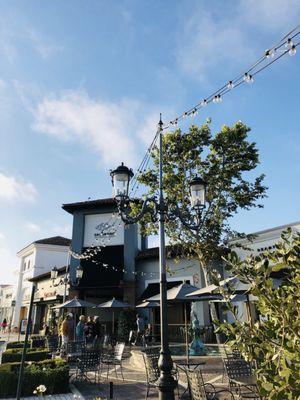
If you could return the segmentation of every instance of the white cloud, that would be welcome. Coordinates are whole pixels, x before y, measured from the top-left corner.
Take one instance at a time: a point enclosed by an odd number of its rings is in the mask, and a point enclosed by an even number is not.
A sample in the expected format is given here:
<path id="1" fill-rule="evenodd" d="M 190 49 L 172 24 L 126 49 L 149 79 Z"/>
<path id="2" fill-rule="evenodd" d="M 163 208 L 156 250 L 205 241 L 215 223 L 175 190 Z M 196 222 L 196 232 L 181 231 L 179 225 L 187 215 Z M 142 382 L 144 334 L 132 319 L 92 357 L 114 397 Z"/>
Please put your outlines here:
<path id="1" fill-rule="evenodd" d="M 0 232 L 0 240 L 4 240 L 5 239 L 5 235 L 4 234 Z"/>
<path id="2" fill-rule="evenodd" d="M 0 77 L 0 90 L 4 89 L 6 86 L 6 82 L 2 79 Z"/>
<path id="3" fill-rule="evenodd" d="M 26 222 L 25 225 L 25 229 L 26 229 L 32 232 L 36 233 L 41 231 L 41 227 L 39 225 L 32 222 Z"/>
<path id="4" fill-rule="evenodd" d="M 18 260 L 15 254 L 12 253 L 7 247 L 1 246 L 0 247 L 0 284 L 14 283 L 16 280 L 16 276 L 14 275 L 14 271 L 18 265 Z"/>
<path id="5" fill-rule="evenodd" d="M 139 140 L 141 137 L 148 142 L 150 137 L 154 136 L 156 128 L 156 124 L 153 125 L 149 136 L 144 133 L 144 125 L 149 123 L 149 115 L 153 114 L 142 104 L 135 100 L 125 98 L 117 102 L 109 102 L 98 99 L 93 99 L 85 91 L 67 91 L 58 96 L 46 96 L 38 105 L 34 112 L 34 129 L 41 132 L 55 137 L 62 141 L 78 141 L 83 145 L 88 147 L 100 154 L 102 163 L 110 167 L 123 161 L 131 165 L 135 165 L 137 160 L 137 154 Z"/>
<path id="6" fill-rule="evenodd" d="M 8 201 L 19 200 L 30 202 L 34 202 L 38 194 L 37 190 L 33 184 L 24 180 L 21 178 L 17 178 L 13 176 L 6 175 L 0 172 L 0 200 Z"/>
<path id="7" fill-rule="evenodd" d="M 176 55 L 178 64 L 186 73 L 194 75 L 201 81 L 206 81 L 208 72 L 212 73 L 212 68 L 219 67 L 221 62 L 224 68 L 234 61 L 236 65 L 238 60 L 243 59 L 251 54 L 251 50 L 245 45 L 247 41 L 238 26 L 232 21 L 216 19 L 212 13 L 207 11 L 203 7 L 199 7 L 188 17 L 178 43 L 178 47 Z"/>
<path id="8" fill-rule="evenodd" d="M 205 2 L 195 2 L 193 7 L 189 7 L 190 13 L 185 13 L 182 20 L 183 26 L 179 33 L 176 54 L 177 63 L 182 70 L 203 82 L 215 79 L 215 72 L 218 71 L 218 76 L 222 79 L 220 75 L 220 65 L 225 73 L 241 73 L 240 68 L 244 68 L 256 60 L 260 53 L 279 39 L 298 23 L 299 12 L 295 12 L 299 7 L 299 0 L 239 0 L 225 10 L 215 3 L 215 7 Z"/>
<path id="9" fill-rule="evenodd" d="M 55 235 L 57 235 L 65 237 L 71 238 L 72 234 L 72 225 L 70 224 L 65 224 L 63 225 L 57 225 L 53 226 L 52 230 Z"/>
<path id="10" fill-rule="evenodd" d="M 29 29 L 28 30 L 28 36 L 34 48 L 42 58 L 46 60 L 55 55 L 59 52 L 63 50 L 63 46 L 56 44 L 48 38 L 44 37 L 38 32 L 35 29 L 31 28 Z"/>
<path id="11" fill-rule="evenodd" d="M 251 23 L 263 30 L 271 31 L 272 30 L 276 32 L 280 31 L 283 34 L 295 25 L 299 23 L 299 8 L 300 4 L 298 0 L 240 0 L 239 7 L 239 14 L 242 19 Z"/>

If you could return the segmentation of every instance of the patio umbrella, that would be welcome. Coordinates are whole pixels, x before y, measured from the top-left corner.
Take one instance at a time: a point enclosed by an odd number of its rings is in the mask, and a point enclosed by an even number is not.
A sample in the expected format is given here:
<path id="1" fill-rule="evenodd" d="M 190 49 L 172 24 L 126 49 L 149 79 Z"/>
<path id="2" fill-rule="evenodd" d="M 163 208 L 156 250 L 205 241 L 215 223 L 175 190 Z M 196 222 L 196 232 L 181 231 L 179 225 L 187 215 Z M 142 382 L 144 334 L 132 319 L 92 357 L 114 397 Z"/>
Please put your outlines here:
<path id="1" fill-rule="evenodd" d="M 188 339 L 187 318 L 187 310 L 186 303 L 194 301 L 199 301 L 199 297 L 195 296 L 191 296 L 187 297 L 186 295 L 196 291 L 198 288 L 185 282 L 168 290 L 167 293 L 167 301 L 172 302 L 184 303 L 184 316 L 185 334 L 186 354 L 187 362 L 189 362 L 189 343 Z M 155 302 L 160 300 L 160 294 L 157 295 L 149 298 L 146 300 L 150 302 Z"/>
<path id="2" fill-rule="evenodd" d="M 130 306 L 129 304 L 118 300 L 114 298 L 113 299 L 95 306 L 95 308 L 103 308 L 112 309 L 113 320 L 112 321 L 112 332 L 114 333 L 115 328 L 114 324 L 115 326 L 114 310 L 116 309 L 120 309 L 129 308 Z"/>
<path id="3" fill-rule="evenodd" d="M 72 299 L 67 301 L 66 302 L 52 308 L 58 309 L 71 308 L 91 308 L 95 306 L 95 304 L 91 303 L 81 299 L 79 299 L 76 297 Z"/>
<path id="4" fill-rule="evenodd" d="M 52 307 L 54 309 L 69 309 L 67 308 L 81 309 L 81 313 L 83 308 L 92 308 L 96 305 L 94 304 L 81 299 L 79 299 L 76 297 L 74 297 L 74 298 L 63 303 L 58 306 Z M 77 322 L 76 317 L 75 315 L 74 330 L 74 337 L 76 337 L 76 324 Z"/>
<path id="5" fill-rule="evenodd" d="M 221 280 L 219 285 L 212 284 L 188 294 L 187 293 L 187 297 L 193 296 L 198 296 L 199 299 L 204 297 L 208 295 L 218 294 L 219 286 L 223 287 L 225 287 L 228 285 L 233 285 L 233 291 L 232 295 L 230 299 L 231 302 L 235 302 L 244 301 L 246 305 L 248 316 L 250 322 L 252 325 L 252 318 L 250 306 L 250 300 L 248 292 L 250 286 L 239 281 L 239 279 L 235 276 L 224 279 L 225 280 Z M 217 302 L 226 302 L 220 294 L 221 298 L 213 300 L 210 301 Z M 249 295 L 254 299 L 254 296 Z"/>

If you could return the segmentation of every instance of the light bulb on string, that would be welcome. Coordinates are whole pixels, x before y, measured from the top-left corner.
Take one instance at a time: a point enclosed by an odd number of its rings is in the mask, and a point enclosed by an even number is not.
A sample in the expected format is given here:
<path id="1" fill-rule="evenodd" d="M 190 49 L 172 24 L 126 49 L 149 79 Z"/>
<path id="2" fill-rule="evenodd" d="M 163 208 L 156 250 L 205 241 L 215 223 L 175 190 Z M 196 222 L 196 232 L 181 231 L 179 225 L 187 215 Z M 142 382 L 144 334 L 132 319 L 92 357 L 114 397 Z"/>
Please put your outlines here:
<path id="1" fill-rule="evenodd" d="M 289 52 L 289 54 L 290 56 L 294 56 L 296 53 L 296 48 L 294 44 L 293 44 L 290 49 Z"/>
<path id="2" fill-rule="evenodd" d="M 207 100 L 205 99 L 204 98 L 201 102 L 201 106 L 204 107 L 207 105 Z"/>
<path id="3" fill-rule="evenodd" d="M 254 80 L 251 74 L 245 73 L 243 78 L 246 83 L 250 83 L 249 84 L 254 82 Z"/>
<path id="4" fill-rule="evenodd" d="M 265 51 L 265 55 L 268 59 L 273 58 L 274 58 L 275 54 L 275 49 L 269 49 Z"/>
<path id="5" fill-rule="evenodd" d="M 234 84 L 233 81 L 230 80 L 227 85 L 227 87 L 230 91 L 231 90 L 234 88 Z"/>
<path id="6" fill-rule="evenodd" d="M 292 47 L 293 45 L 292 39 L 290 38 L 288 38 L 285 44 L 285 47 L 288 48 Z"/>
<path id="7" fill-rule="evenodd" d="M 216 103 L 221 103 L 222 101 L 221 95 L 219 94 L 217 95 L 215 95 L 213 99 L 213 102 Z"/>
<path id="8" fill-rule="evenodd" d="M 194 116 L 198 114 L 198 112 L 197 108 L 194 108 L 190 114 L 190 116 L 194 117 Z"/>

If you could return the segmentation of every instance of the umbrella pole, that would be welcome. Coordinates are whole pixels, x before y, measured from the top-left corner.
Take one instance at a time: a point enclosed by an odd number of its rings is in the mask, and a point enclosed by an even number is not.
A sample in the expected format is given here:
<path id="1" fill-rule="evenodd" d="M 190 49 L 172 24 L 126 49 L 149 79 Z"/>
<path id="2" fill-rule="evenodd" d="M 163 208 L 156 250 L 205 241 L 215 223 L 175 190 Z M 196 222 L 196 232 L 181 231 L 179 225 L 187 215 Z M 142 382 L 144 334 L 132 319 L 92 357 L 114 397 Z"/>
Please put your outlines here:
<path id="1" fill-rule="evenodd" d="M 184 315 L 185 329 L 185 333 L 186 349 L 186 356 L 187 364 L 189 364 L 189 347 L 188 338 L 187 321 L 187 313 L 186 302 L 184 302 Z"/>
<path id="2" fill-rule="evenodd" d="M 112 333 L 114 334 L 115 329 L 114 324 L 114 312 L 113 310 L 113 314 L 112 325 Z"/>

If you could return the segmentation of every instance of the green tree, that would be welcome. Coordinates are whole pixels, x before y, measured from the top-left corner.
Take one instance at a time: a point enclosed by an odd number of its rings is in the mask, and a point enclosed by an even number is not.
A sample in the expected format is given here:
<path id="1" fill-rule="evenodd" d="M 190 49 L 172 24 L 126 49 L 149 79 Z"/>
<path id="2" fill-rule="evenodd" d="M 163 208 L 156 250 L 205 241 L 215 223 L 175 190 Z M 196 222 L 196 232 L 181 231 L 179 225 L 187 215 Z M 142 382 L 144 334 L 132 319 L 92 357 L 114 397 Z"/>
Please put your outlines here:
<path id="1" fill-rule="evenodd" d="M 257 202 L 265 196 L 266 188 L 263 184 L 264 175 L 254 177 L 252 172 L 259 163 L 258 151 L 255 143 L 248 141 L 249 128 L 240 121 L 231 127 L 225 126 L 218 133 L 213 136 L 210 129 L 209 122 L 200 127 L 193 125 L 189 127 L 189 131 L 185 133 L 179 129 L 173 132 L 166 133 L 163 138 L 164 165 L 163 169 L 164 189 L 169 206 L 169 216 L 166 221 L 166 233 L 170 240 L 170 245 L 178 245 L 185 256 L 197 258 L 204 276 L 206 286 L 211 283 L 212 275 L 212 264 L 214 260 L 219 259 L 230 237 L 243 237 L 242 233 L 233 232 L 228 221 L 241 209 L 246 210 L 256 207 L 263 207 Z M 178 207 L 183 215 L 189 218 L 195 216 L 195 212 L 191 209 L 189 195 L 189 181 L 196 175 L 201 176 L 207 183 L 207 206 L 202 212 L 200 229 L 196 232 L 190 229 L 171 211 Z M 157 147 L 151 152 L 152 166 L 138 176 L 138 181 L 146 187 L 145 197 L 151 197 L 157 195 L 158 183 L 158 176 L 159 156 Z M 148 234 L 157 233 L 157 223 L 152 221 L 148 215 L 142 220 L 142 230 Z M 138 212 L 139 204 L 133 206 L 133 213 Z M 213 313 L 214 319 L 217 314 Z"/>
<path id="2" fill-rule="evenodd" d="M 228 269 L 243 282 L 249 284 L 249 293 L 256 297 L 255 305 L 262 317 L 253 324 L 239 321 L 236 308 L 228 301 L 227 309 L 235 316 L 235 324 L 223 322 L 218 329 L 228 336 L 230 345 L 239 349 L 245 358 L 250 361 L 255 360 L 257 365 L 258 382 L 261 393 L 264 397 L 271 400 L 300 399 L 300 282 L 300 234 L 291 237 L 291 229 L 283 234 L 281 242 L 276 245 L 276 249 L 272 252 L 266 252 L 259 257 L 251 256 L 244 261 L 239 260 L 234 252 L 229 255 L 226 261 Z M 280 284 L 272 279 L 281 272 Z M 220 288 L 220 292 L 227 296 L 226 292 Z"/>

